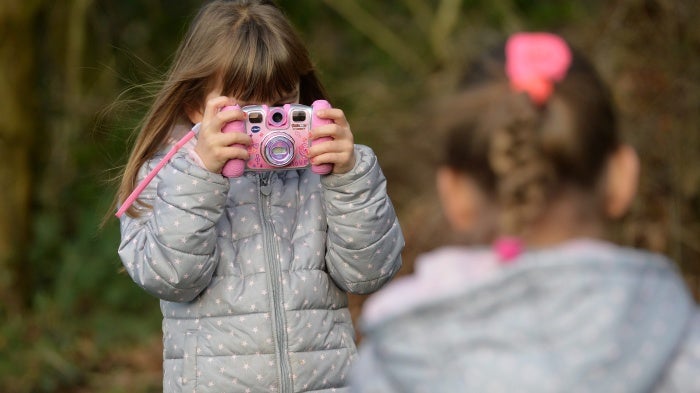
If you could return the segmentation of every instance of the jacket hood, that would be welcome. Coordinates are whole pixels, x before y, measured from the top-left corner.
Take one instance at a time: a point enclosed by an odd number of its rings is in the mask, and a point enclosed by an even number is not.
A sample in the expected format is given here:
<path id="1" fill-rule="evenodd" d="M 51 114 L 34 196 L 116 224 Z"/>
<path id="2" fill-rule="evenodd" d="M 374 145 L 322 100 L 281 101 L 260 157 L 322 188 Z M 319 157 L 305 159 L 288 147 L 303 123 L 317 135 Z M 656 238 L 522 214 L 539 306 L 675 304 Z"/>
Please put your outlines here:
<path id="1" fill-rule="evenodd" d="M 370 352 L 376 364 L 392 383 L 404 386 L 404 391 L 529 391 L 545 392 L 602 391 L 643 392 L 652 390 L 685 334 L 694 310 L 693 302 L 675 268 L 662 256 L 600 242 L 586 240 L 573 242 L 551 249 L 525 252 L 513 265 L 498 266 L 490 250 L 474 250 L 454 248 L 441 249 L 425 255 L 419 261 L 415 276 L 397 280 L 369 301 L 362 322 L 363 333 L 368 337 L 362 351 Z"/>

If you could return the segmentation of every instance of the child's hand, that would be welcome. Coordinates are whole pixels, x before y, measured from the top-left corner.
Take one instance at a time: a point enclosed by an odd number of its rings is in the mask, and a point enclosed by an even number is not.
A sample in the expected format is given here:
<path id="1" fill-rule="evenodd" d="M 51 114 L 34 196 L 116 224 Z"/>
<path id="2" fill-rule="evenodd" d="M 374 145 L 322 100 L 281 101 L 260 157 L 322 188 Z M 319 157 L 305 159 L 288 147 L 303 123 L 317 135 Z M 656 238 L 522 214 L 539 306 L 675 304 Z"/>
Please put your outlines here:
<path id="1" fill-rule="evenodd" d="M 331 120 L 333 123 L 316 127 L 311 130 L 311 140 L 323 137 L 331 137 L 332 140 L 316 144 L 309 148 L 308 154 L 313 165 L 328 164 L 333 164 L 333 174 L 342 174 L 351 170 L 355 166 L 354 143 L 354 139 L 348 122 L 342 110 L 336 108 L 320 109 L 316 114 L 320 118 Z"/>
<path id="2" fill-rule="evenodd" d="M 222 96 L 208 100 L 202 117 L 201 124 L 195 151 L 209 171 L 219 174 L 228 160 L 235 159 L 247 160 L 249 156 L 247 150 L 240 146 L 232 146 L 237 144 L 247 146 L 251 144 L 251 137 L 245 133 L 234 132 L 230 133 L 221 133 L 222 128 L 231 121 L 245 119 L 245 113 L 240 110 L 232 110 L 220 111 L 224 107 L 236 104 L 230 98 Z"/>

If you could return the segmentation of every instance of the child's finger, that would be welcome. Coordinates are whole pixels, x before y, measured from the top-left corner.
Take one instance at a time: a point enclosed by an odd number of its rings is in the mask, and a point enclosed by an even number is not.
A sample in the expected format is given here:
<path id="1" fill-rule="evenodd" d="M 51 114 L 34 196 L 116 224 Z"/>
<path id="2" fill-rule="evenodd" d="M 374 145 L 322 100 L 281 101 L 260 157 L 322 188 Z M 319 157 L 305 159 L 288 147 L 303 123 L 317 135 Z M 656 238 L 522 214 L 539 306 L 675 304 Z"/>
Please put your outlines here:
<path id="1" fill-rule="evenodd" d="M 230 146 L 226 146 L 221 148 L 219 153 L 224 163 L 229 160 L 234 159 L 238 159 L 249 160 L 249 155 L 248 150 L 244 148 L 239 146 L 232 145 Z"/>
<path id="2" fill-rule="evenodd" d="M 312 140 L 325 137 L 329 137 L 334 138 L 338 133 L 338 126 L 335 124 L 328 124 L 317 127 L 313 128 L 310 132 L 310 136 Z"/>
<path id="3" fill-rule="evenodd" d="M 207 101 L 202 119 L 202 133 L 209 134 L 217 133 L 223 126 L 227 122 L 237 119 L 242 119 L 242 113 L 237 113 L 241 111 L 230 110 L 232 111 L 222 111 L 223 107 L 234 105 L 231 99 L 227 97 L 222 96 L 211 99 Z"/>
<path id="4" fill-rule="evenodd" d="M 346 140 L 331 140 L 321 143 L 315 144 L 309 148 L 308 152 L 309 158 L 317 158 L 324 155 L 333 154 L 339 154 L 344 156 L 348 156 L 350 154 L 354 151 L 354 147 L 352 143 Z M 325 161 L 322 163 L 335 163 L 335 161 Z M 326 158 L 322 159 L 325 160 Z"/>
<path id="5" fill-rule="evenodd" d="M 247 133 L 239 132 L 230 132 L 228 133 L 221 133 L 215 137 L 218 144 L 222 146 L 229 146 L 234 144 L 238 144 L 248 146 L 252 143 L 252 138 Z"/>
<path id="6" fill-rule="evenodd" d="M 336 124 L 342 127 L 348 126 L 348 123 L 343 111 L 338 108 L 329 108 L 327 109 L 322 109 L 317 112 L 318 117 L 331 120 Z"/>
<path id="7" fill-rule="evenodd" d="M 333 151 L 320 154 L 311 158 L 312 165 L 333 164 L 333 173 L 345 173 L 352 169 L 355 163 L 354 160 L 354 151 Z"/>
<path id="8" fill-rule="evenodd" d="M 231 99 L 225 96 L 221 96 L 208 100 L 205 106 L 204 114 L 204 118 L 216 116 L 221 110 L 224 107 L 228 105 L 234 105 Z"/>
<path id="9" fill-rule="evenodd" d="M 335 146 L 335 141 L 331 140 L 327 140 L 322 142 L 311 145 L 308 150 L 308 154 L 309 158 L 314 158 L 320 155 L 333 151 L 337 149 Z"/>
<path id="10" fill-rule="evenodd" d="M 244 120 L 247 114 L 241 110 L 238 106 L 233 107 L 230 103 L 225 106 L 220 108 L 217 114 L 218 119 L 225 123 L 238 120 Z"/>
<path id="11" fill-rule="evenodd" d="M 325 137 L 330 137 L 334 139 L 352 139 L 352 133 L 347 123 L 343 126 L 337 123 L 333 123 L 313 128 L 310 134 L 311 138 L 314 139 Z"/>

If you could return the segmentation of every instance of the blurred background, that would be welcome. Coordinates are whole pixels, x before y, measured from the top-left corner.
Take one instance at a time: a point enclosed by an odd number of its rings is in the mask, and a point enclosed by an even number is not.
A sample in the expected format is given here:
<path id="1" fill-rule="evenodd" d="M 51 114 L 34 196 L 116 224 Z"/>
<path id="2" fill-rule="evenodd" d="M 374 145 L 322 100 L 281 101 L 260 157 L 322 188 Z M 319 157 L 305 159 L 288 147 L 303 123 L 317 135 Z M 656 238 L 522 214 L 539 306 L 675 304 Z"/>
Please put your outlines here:
<path id="1" fill-rule="evenodd" d="M 115 218 L 100 226 L 110 209 L 120 171 L 133 140 L 133 132 L 188 23 L 202 0 L 0 0 L 0 205 L 0 392 L 161 392 L 161 317 L 157 301 L 138 288 L 122 270 L 116 251 L 120 239 Z M 652 249 L 674 258 L 697 298 L 700 287 L 700 28 L 700 1 L 690 0 L 282 0 L 278 2 L 306 39 L 334 105 L 345 110 L 358 143 L 372 146 L 379 156 L 407 241 L 401 275 L 410 272 L 415 255 L 438 245 L 445 237 L 445 227 L 433 192 L 432 163 L 438 142 L 431 126 L 430 106 L 448 96 L 460 65 L 483 49 L 517 30 L 545 30 L 559 33 L 590 56 L 613 91 L 624 137 L 638 149 L 643 161 L 641 192 L 630 214 L 611 231 L 610 237 L 624 244 Z M 364 298 L 352 297 L 353 313 L 358 313 Z"/>

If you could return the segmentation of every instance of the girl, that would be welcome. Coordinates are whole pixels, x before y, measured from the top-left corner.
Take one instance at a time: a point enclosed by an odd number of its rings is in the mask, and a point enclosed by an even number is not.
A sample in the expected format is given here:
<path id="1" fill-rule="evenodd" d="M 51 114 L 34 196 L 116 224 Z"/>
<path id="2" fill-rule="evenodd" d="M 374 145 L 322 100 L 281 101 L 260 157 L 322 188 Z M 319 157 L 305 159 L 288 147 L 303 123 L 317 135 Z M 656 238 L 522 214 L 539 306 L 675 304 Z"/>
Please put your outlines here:
<path id="1" fill-rule="evenodd" d="M 491 247 L 448 246 L 426 254 L 417 261 L 415 275 L 397 280 L 365 302 L 362 320 L 364 339 L 351 385 L 358 392 L 699 392 L 700 387 L 700 318 L 698 310 L 673 265 L 662 256 L 611 244 L 601 240 L 606 218 L 617 218 L 625 212 L 635 194 L 639 167 L 635 151 L 619 141 L 610 97 L 593 68 L 558 36 L 541 33 L 514 34 L 499 51 L 488 54 L 470 71 L 449 113 L 458 114 L 449 130 L 443 164 L 437 172 L 437 187 L 445 215 L 454 231 Z"/>
<path id="2" fill-rule="evenodd" d="M 312 129 L 311 139 L 333 138 L 308 149 L 313 164 L 332 164 L 332 173 L 320 177 L 309 169 L 252 173 L 229 179 L 220 174 L 227 160 L 249 158 L 245 145 L 252 143 L 246 133 L 221 133 L 227 123 L 245 119 L 243 110 L 221 110 L 232 105 L 301 103 L 307 105 L 326 97 L 302 42 L 279 8 L 268 0 L 211 1 L 201 9 L 178 50 L 164 84 L 146 118 L 124 172 L 118 198 L 122 203 L 148 172 L 157 174 L 121 218 L 121 242 L 118 252 L 132 280 L 162 302 L 164 343 L 164 392 L 258 392 L 345 391 L 348 368 L 356 352 L 346 293 L 367 293 L 377 290 L 400 269 L 403 240 L 397 218 L 386 192 L 386 181 L 371 149 L 353 143 L 352 132 L 341 109 L 321 109 L 315 114 L 331 123 Z M 162 156 L 197 123 L 198 134 L 169 160 Z M 151 169 L 164 162 L 165 166 L 156 172 Z"/>

